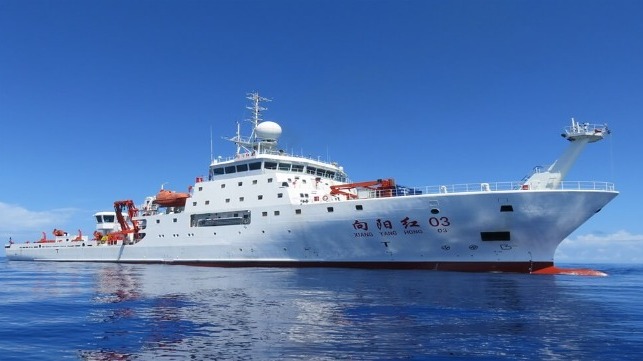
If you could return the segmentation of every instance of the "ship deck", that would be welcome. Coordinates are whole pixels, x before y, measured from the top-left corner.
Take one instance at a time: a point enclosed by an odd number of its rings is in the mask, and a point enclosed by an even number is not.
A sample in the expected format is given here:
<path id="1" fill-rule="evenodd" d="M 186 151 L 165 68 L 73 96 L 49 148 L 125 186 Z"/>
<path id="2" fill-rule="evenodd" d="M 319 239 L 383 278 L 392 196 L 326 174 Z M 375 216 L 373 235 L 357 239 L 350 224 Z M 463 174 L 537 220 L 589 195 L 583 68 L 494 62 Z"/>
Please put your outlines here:
<path id="1" fill-rule="evenodd" d="M 530 189 L 529 186 L 521 182 L 484 182 L 480 183 L 471 183 L 414 187 L 410 187 L 400 186 L 396 191 L 396 196 L 404 196 L 434 194 L 446 194 L 469 193 L 480 192 L 523 191 L 540 191 L 543 189 Z M 598 191 L 615 192 L 615 186 L 613 182 L 591 181 L 564 181 L 554 187 L 545 189 L 545 191 L 559 190 L 564 191 L 574 190 L 581 191 Z M 377 191 L 372 191 L 372 197 L 378 197 Z"/>

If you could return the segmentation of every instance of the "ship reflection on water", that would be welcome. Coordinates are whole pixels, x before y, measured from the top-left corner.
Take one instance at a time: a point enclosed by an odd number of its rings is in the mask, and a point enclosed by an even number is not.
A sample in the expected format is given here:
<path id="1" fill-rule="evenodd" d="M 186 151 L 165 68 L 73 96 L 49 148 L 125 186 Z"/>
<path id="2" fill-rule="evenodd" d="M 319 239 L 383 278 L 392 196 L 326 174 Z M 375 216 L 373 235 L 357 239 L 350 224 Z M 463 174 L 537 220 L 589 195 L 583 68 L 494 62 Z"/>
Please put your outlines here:
<path id="1" fill-rule="evenodd" d="M 183 359 L 300 359 L 313 357 L 317 359 L 420 359 L 424 357 L 472 357 L 528 359 L 536 353 L 551 358 L 596 356 L 599 335 L 583 334 L 578 331 L 600 328 L 604 319 L 599 303 L 567 295 L 559 277 L 500 274 L 447 273 L 431 271 L 388 271 L 329 269 L 230 269 L 151 265 L 113 265 L 100 265 L 96 275 L 96 290 L 88 327 L 95 344 L 79 353 L 86 360 L 144 359 L 168 358 Z"/>

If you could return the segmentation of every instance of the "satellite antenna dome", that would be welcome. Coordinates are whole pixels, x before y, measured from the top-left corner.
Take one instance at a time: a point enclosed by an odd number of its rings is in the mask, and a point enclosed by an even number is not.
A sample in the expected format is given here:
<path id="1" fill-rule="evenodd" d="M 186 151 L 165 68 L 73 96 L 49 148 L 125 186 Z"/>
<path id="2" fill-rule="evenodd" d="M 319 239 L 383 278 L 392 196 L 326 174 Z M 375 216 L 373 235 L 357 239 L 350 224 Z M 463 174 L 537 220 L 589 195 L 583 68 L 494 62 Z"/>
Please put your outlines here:
<path id="1" fill-rule="evenodd" d="M 272 141 L 276 141 L 282 133 L 282 129 L 280 125 L 274 122 L 270 121 L 266 121 L 257 125 L 256 129 L 256 133 L 257 137 L 266 140 Z"/>

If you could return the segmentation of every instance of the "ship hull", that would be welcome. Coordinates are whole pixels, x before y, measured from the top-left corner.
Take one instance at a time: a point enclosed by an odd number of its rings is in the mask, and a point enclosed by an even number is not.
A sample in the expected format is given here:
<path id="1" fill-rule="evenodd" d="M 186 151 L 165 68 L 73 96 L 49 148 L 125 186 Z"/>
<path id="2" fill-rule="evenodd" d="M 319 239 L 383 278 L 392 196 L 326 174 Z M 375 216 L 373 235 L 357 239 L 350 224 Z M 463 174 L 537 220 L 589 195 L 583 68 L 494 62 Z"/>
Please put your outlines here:
<path id="1" fill-rule="evenodd" d="M 555 249 L 565 238 L 617 195 L 615 191 L 566 190 L 523 191 L 507 191 L 420 195 L 307 204 L 284 204 L 266 209 L 259 207 L 247 209 L 252 216 L 246 224 L 198 227 L 192 217 L 201 210 L 188 207 L 183 212 L 141 217 L 145 221 L 144 238 L 136 244 L 105 245 L 90 241 L 81 244 L 13 245 L 5 248 L 8 260 L 156 263 L 225 267 L 332 267 L 469 271 L 530 272 L 553 266 Z"/>

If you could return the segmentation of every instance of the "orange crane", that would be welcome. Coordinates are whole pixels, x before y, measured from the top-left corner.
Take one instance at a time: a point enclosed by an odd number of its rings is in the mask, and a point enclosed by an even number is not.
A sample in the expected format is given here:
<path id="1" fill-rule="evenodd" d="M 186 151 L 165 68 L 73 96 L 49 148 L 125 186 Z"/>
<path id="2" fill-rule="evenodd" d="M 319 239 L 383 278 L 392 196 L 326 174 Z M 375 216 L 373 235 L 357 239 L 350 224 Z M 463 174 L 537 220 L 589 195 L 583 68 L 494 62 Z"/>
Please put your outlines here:
<path id="1" fill-rule="evenodd" d="M 126 238 L 127 234 L 134 233 L 134 239 L 137 239 L 139 230 L 138 223 L 134 218 L 138 216 L 138 210 L 134 204 L 133 200 L 123 200 L 114 202 L 114 208 L 116 215 L 117 220 L 122 230 L 116 232 L 110 233 L 108 236 L 110 241 L 123 240 Z M 124 208 L 127 212 L 131 225 L 126 221 L 123 215 Z"/>
<path id="2" fill-rule="evenodd" d="M 343 195 L 347 197 L 347 199 L 355 199 L 359 195 L 346 191 L 349 190 L 360 188 L 368 189 L 376 191 L 376 197 L 389 197 L 393 196 L 395 188 L 395 183 L 394 179 L 377 179 L 379 180 L 361 182 L 330 186 L 331 191 L 330 192 L 331 195 Z"/>

